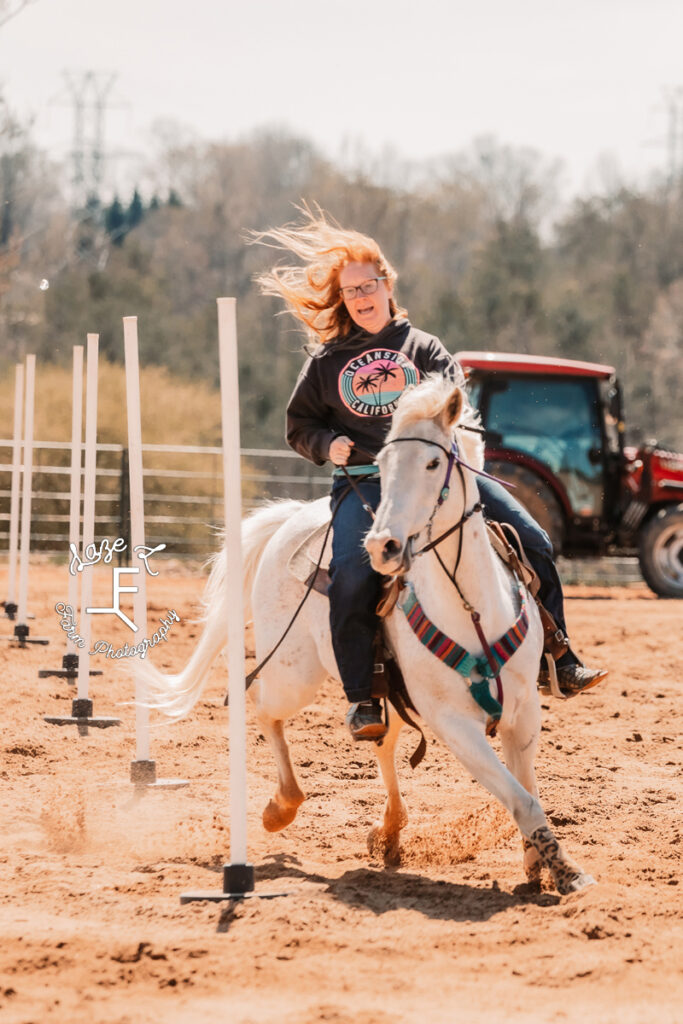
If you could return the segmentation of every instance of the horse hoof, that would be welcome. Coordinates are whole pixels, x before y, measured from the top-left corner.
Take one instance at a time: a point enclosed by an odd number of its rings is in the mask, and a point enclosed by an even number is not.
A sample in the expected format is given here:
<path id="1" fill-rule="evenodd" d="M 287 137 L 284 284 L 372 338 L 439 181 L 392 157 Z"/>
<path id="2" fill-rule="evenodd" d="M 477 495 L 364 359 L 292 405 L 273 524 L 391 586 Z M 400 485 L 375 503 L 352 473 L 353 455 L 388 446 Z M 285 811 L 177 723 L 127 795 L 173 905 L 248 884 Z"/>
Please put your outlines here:
<path id="1" fill-rule="evenodd" d="M 270 800 L 263 812 L 262 819 L 265 830 L 269 832 L 275 832 L 283 829 L 295 819 L 299 804 L 284 806 L 274 800 Z"/>
<path id="2" fill-rule="evenodd" d="M 597 885 L 596 880 L 590 875 L 581 872 L 556 884 L 560 895 L 565 895 L 582 891 L 592 885 Z"/>

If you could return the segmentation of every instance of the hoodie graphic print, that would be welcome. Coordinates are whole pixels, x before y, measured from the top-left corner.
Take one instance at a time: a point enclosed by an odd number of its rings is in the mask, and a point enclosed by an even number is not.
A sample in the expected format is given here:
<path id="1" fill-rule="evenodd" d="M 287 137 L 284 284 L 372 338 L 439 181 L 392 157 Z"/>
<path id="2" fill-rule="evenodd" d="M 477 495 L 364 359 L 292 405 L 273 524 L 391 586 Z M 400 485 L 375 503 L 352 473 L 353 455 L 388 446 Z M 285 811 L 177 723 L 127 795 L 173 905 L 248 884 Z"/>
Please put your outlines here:
<path id="1" fill-rule="evenodd" d="M 362 465 L 372 461 L 380 449 L 389 430 L 398 399 L 405 389 L 418 383 L 429 373 L 438 372 L 453 380 L 463 378 L 460 368 L 438 339 L 414 328 L 406 319 L 389 323 L 380 333 L 370 334 L 358 328 L 345 338 L 319 347 L 303 367 L 287 407 L 287 442 L 297 452 L 318 466 L 328 460 L 329 446 L 335 437 L 346 435 L 355 443 L 348 465 Z"/>

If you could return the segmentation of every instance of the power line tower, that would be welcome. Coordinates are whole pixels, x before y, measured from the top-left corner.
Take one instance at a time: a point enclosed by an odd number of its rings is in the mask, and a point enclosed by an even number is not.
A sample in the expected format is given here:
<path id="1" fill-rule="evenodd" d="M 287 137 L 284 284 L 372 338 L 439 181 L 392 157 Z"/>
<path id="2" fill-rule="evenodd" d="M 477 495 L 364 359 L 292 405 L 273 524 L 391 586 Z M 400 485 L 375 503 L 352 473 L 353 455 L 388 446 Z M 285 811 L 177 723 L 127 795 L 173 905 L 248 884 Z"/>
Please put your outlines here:
<path id="1" fill-rule="evenodd" d="M 667 143 L 668 159 L 668 180 L 669 188 L 674 188 L 681 174 L 681 158 L 683 146 L 683 87 L 678 87 L 667 90 L 665 97 L 668 121 Z"/>
<path id="2" fill-rule="evenodd" d="M 70 154 L 71 170 L 72 205 L 81 210 L 94 199 L 99 197 L 106 172 L 105 123 L 107 110 L 112 106 L 108 99 L 117 76 L 112 73 L 86 71 L 78 73 L 65 71 L 63 75 L 73 112 L 73 140 Z"/>
<path id="3" fill-rule="evenodd" d="M 663 92 L 664 109 L 667 119 L 667 128 L 666 137 L 650 140 L 646 144 L 667 149 L 667 164 L 666 183 L 669 194 L 673 194 L 683 174 L 683 86 L 666 88 Z M 658 110 L 662 110 L 661 105 Z"/>

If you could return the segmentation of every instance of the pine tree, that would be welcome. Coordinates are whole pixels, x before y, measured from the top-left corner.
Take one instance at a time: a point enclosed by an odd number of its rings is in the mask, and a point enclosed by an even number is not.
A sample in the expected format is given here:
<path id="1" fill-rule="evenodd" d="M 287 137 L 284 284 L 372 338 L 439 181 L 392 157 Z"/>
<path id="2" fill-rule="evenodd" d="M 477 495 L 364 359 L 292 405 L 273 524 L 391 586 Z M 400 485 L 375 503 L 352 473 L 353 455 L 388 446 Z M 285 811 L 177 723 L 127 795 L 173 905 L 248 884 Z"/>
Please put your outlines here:
<path id="1" fill-rule="evenodd" d="M 139 193 L 136 187 L 131 202 L 126 213 L 126 222 L 128 230 L 132 230 L 141 222 L 144 217 L 145 210 Z"/>
<path id="2" fill-rule="evenodd" d="M 113 243 L 120 246 L 123 242 L 126 233 L 127 225 L 127 218 L 119 199 L 116 195 L 109 207 L 105 207 L 104 218 L 105 229 L 109 235 Z"/>

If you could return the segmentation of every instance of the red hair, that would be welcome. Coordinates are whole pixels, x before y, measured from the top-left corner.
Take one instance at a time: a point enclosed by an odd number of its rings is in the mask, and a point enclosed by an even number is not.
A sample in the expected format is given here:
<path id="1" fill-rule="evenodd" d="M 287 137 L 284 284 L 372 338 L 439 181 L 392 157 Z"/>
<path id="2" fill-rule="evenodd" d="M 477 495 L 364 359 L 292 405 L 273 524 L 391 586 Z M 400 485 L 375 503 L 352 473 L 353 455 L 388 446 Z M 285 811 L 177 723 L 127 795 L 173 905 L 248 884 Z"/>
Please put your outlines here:
<path id="1" fill-rule="evenodd" d="M 306 219 L 302 225 L 288 225 L 252 235 L 254 240 L 291 253 L 303 261 L 303 266 L 278 265 L 268 272 L 257 277 L 257 282 L 264 294 L 283 296 L 290 313 L 303 323 L 313 342 L 323 344 L 347 335 L 353 324 L 339 291 L 339 273 L 349 263 L 372 263 L 380 276 L 385 277 L 390 288 L 397 280 L 396 272 L 386 259 L 377 243 L 371 238 L 358 232 L 344 229 L 330 219 L 318 208 L 313 212 L 305 206 L 301 209 Z M 390 311 L 393 318 L 408 315 L 390 298 Z"/>

